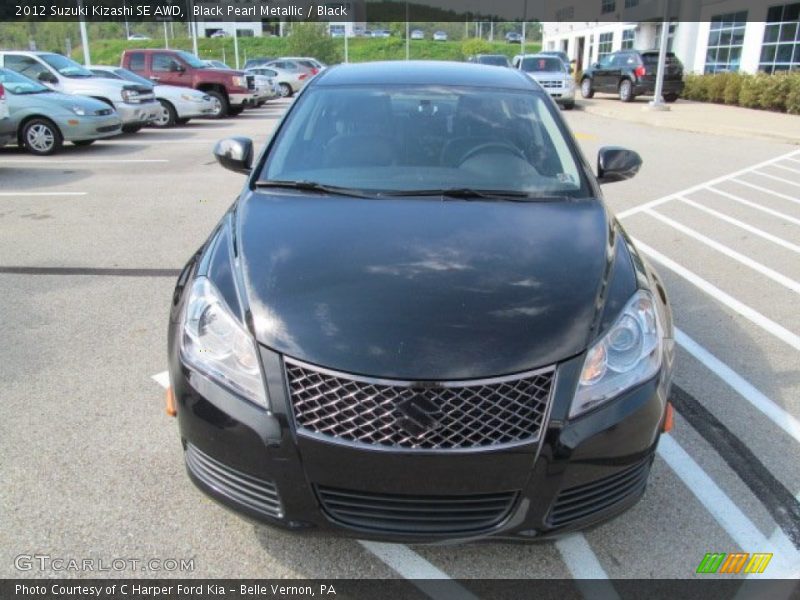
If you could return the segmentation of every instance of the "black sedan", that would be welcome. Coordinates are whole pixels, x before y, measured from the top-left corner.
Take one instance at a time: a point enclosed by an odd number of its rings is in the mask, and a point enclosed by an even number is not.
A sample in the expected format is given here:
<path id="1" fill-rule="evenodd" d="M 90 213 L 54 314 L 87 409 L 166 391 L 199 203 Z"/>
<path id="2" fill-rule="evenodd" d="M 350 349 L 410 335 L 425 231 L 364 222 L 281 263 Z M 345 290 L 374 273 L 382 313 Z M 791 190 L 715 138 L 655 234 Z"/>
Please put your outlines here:
<path id="1" fill-rule="evenodd" d="M 295 530 L 317 529 L 360 538 L 411 542 L 466 541 L 489 536 L 531 540 L 585 527 L 620 513 L 642 497 L 659 437 L 670 421 L 668 398 L 674 353 L 671 312 L 661 283 L 604 204 L 599 184 L 633 177 L 641 163 L 637 153 L 614 147 L 601 149 L 595 176 L 551 100 L 536 83 L 519 71 L 459 63 L 396 62 L 337 66 L 319 74 L 293 104 L 259 157 L 245 137 L 222 140 L 214 150 L 221 165 L 248 175 L 237 201 L 181 273 L 173 297 L 169 334 L 170 408 L 177 413 L 188 474 L 200 490 L 251 519 Z"/>

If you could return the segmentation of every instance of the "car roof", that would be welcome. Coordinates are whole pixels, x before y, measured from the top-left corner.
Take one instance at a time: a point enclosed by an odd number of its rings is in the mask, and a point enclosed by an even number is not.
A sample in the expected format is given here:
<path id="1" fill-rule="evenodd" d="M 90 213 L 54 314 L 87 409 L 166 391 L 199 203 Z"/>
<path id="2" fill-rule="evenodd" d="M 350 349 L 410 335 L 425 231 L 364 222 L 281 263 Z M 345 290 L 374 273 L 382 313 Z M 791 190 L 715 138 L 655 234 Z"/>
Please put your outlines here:
<path id="1" fill-rule="evenodd" d="M 326 70 L 314 80 L 314 85 L 348 85 L 435 84 L 445 86 L 471 86 L 529 90 L 538 89 L 531 79 L 518 71 L 473 63 L 441 61 L 385 61 L 377 62 L 339 65 Z"/>

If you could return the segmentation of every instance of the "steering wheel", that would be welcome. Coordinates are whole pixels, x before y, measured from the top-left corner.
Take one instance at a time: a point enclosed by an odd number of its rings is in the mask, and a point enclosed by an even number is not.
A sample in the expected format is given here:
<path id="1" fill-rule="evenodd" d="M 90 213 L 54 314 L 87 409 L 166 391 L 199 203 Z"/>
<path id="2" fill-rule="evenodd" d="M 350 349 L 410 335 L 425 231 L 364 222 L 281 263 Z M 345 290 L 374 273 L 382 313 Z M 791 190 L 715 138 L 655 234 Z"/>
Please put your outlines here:
<path id="1" fill-rule="evenodd" d="M 527 162 L 527 159 L 523 152 L 518 148 L 509 144 L 501 142 L 487 142 L 476 146 L 464 153 L 458 162 L 459 166 L 471 158 L 479 154 L 494 150 L 498 150 L 510 154 Z"/>

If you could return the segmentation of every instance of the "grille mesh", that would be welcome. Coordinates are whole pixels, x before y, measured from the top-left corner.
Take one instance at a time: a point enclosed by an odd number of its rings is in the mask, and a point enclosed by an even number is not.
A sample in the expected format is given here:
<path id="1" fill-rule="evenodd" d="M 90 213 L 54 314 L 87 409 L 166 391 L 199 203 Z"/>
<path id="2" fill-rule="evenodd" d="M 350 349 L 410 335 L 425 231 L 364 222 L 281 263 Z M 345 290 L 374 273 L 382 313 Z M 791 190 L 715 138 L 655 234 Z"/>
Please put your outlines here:
<path id="1" fill-rule="evenodd" d="M 451 382 L 419 387 L 410 382 L 372 381 L 341 374 L 334 374 L 286 360 L 286 371 L 296 424 L 299 430 L 357 443 L 416 449 L 453 449 L 482 447 L 537 439 L 543 423 L 553 377 L 553 371 L 529 373 L 518 377 L 479 381 Z"/>

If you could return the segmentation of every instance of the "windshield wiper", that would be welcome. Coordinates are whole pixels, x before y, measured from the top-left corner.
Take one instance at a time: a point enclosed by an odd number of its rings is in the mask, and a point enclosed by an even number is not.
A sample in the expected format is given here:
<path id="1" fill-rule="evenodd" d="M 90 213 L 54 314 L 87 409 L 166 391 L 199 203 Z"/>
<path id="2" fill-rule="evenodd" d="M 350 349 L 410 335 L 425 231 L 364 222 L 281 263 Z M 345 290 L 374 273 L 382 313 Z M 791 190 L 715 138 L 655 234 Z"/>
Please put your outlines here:
<path id="1" fill-rule="evenodd" d="M 527 192 L 514 190 L 488 190 L 468 188 L 443 188 L 441 189 L 425 189 L 394 191 L 381 193 L 381 196 L 440 196 L 446 199 L 463 199 L 467 200 L 474 199 L 503 200 L 510 201 L 523 201 L 538 197 Z"/>
<path id="2" fill-rule="evenodd" d="M 288 188 L 306 191 L 325 193 L 342 196 L 365 198 L 375 198 L 375 194 L 369 194 L 361 190 L 337 186 L 333 186 L 311 181 L 299 180 L 277 180 L 273 181 L 257 181 L 254 187 L 261 188 L 269 188 L 273 187 L 280 188 Z"/>

